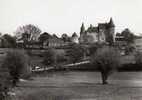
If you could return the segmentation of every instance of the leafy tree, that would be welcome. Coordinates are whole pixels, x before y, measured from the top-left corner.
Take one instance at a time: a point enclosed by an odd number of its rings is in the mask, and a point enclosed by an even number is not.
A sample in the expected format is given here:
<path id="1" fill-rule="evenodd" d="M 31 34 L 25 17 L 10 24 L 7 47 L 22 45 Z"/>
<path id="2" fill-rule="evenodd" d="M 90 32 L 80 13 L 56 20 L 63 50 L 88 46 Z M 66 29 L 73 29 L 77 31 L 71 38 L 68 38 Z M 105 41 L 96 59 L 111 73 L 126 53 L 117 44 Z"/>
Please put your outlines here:
<path id="1" fill-rule="evenodd" d="M 68 42 L 69 40 L 69 39 L 68 35 L 64 33 L 65 34 L 62 34 L 61 38 L 64 42 Z"/>
<path id="2" fill-rule="evenodd" d="M 46 66 L 44 67 L 54 66 L 56 68 L 60 67 L 60 64 L 61 66 L 64 62 L 65 64 L 66 59 L 64 50 L 60 50 L 58 51 L 53 48 L 49 48 L 51 49 L 47 49 L 49 50 L 47 51 L 43 54 L 44 56 L 42 63 Z"/>
<path id="3" fill-rule="evenodd" d="M 93 46 L 92 44 L 89 48 L 89 53 L 90 55 L 95 53 L 99 46 L 95 44 Z"/>
<path id="4" fill-rule="evenodd" d="M 57 57 L 56 62 L 59 64 L 65 63 L 67 60 L 65 56 L 65 54 L 57 54 L 56 57 Z"/>
<path id="5" fill-rule="evenodd" d="M 120 64 L 120 59 L 119 61 L 120 57 L 120 53 L 114 48 L 110 47 L 103 47 L 98 49 L 97 49 L 96 53 L 91 57 L 91 61 L 94 65 L 101 73 L 102 78 L 102 82 L 103 84 L 107 84 L 107 80 L 109 75 L 115 70 L 116 70 L 116 69 Z"/>
<path id="6" fill-rule="evenodd" d="M 17 47 L 16 46 L 16 41 L 15 37 L 12 37 L 12 36 L 8 34 L 4 34 L 2 37 L 2 47 L 13 48 Z"/>
<path id="7" fill-rule="evenodd" d="M 136 52 L 135 56 L 135 60 L 136 64 L 141 65 L 142 63 L 142 53 L 140 52 Z"/>
<path id="8" fill-rule="evenodd" d="M 27 70 L 28 64 L 28 56 L 23 52 L 25 51 L 18 51 L 15 50 L 7 52 L 7 54 L 3 62 L 2 66 L 3 68 L 7 68 L 9 73 L 10 74 L 13 86 L 17 86 L 16 85 L 19 79 L 23 73 L 22 73 L 26 68 Z"/>
<path id="9" fill-rule="evenodd" d="M 69 58 L 71 62 L 75 63 L 81 60 L 84 56 L 84 51 L 83 47 L 82 47 L 79 45 L 76 45 L 72 46 L 69 50 L 68 49 L 66 53 Z"/>
<path id="10" fill-rule="evenodd" d="M 19 27 L 18 28 L 15 33 L 15 34 L 18 40 L 19 39 L 20 39 L 28 41 L 36 41 L 38 37 L 41 32 L 41 30 L 36 26 L 31 24 L 27 24 L 29 25 L 26 25 Z"/>
<path id="11" fill-rule="evenodd" d="M 127 45 L 125 49 L 125 52 L 128 56 L 128 54 L 133 52 L 135 49 L 136 48 L 132 45 L 130 45 L 134 43 L 135 36 L 127 27 L 126 30 L 125 28 L 123 32 L 122 30 L 121 36 L 125 37 L 124 38 L 124 41 L 126 41 Z"/>
<path id="12" fill-rule="evenodd" d="M 127 43 L 128 44 L 135 42 L 134 41 L 135 36 L 134 35 L 128 28 L 127 28 L 123 30 L 121 34 L 123 37 L 124 35 L 124 39 Z"/>
<path id="13" fill-rule="evenodd" d="M 116 36 L 122 36 L 121 33 L 116 33 Z"/>
<path id="14" fill-rule="evenodd" d="M 7 96 L 8 90 L 10 87 L 9 73 L 8 72 L 6 68 L 2 68 L 0 65 L 0 100 L 6 100 Z"/>
<path id="15" fill-rule="evenodd" d="M 55 64 L 56 62 L 55 50 L 52 48 L 51 48 L 46 52 L 44 54 L 44 58 L 42 62 L 44 65 L 49 66 Z"/>

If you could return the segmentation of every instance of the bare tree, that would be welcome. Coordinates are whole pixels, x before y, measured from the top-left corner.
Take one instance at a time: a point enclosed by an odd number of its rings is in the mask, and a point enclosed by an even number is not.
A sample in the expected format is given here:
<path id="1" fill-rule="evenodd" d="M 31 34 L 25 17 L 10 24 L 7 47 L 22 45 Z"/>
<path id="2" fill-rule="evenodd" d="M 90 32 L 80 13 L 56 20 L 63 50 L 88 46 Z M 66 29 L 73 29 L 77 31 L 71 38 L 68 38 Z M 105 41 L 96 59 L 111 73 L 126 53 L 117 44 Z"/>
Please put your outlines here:
<path id="1" fill-rule="evenodd" d="M 33 41 L 37 40 L 39 35 L 40 35 L 41 31 L 38 27 L 39 26 L 31 25 L 33 24 L 30 24 L 26 25 L 18 27 L 15 33 L 16 36 L 19 40 L 19 38 L 24 40 L 27 41 L 32 41 L 35 40 Z"/>

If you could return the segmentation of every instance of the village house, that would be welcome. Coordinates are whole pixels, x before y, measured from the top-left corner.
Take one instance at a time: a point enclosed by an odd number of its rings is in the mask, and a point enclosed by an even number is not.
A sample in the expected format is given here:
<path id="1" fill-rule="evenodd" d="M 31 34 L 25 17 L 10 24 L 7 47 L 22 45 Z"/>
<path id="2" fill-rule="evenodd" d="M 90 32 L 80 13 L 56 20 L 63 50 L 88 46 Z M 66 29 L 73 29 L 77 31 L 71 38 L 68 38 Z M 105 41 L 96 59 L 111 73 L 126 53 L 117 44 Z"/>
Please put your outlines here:
<path id="1" fill-rule="evenodd" d="M 71 38 L 71 42 L 74 43 L 79 43 L 79 39 L 78 35 L 74 32 Z"/>
<path id="2" fill-rule="evenodd" d="M 135 42 L 134 40 L 136 51 L 142 52 L 142 37 L 140 38 L 135 39 Z"/>
<path id="3" fill-rule="evenodd" d="M 49 38 L 51 39 L 47 39 L 47 40 L 43 42 L 43 48 L 53 47 L 57 47 L 64 46 L 65 45 L 64 41 L 58 38 Z"/>

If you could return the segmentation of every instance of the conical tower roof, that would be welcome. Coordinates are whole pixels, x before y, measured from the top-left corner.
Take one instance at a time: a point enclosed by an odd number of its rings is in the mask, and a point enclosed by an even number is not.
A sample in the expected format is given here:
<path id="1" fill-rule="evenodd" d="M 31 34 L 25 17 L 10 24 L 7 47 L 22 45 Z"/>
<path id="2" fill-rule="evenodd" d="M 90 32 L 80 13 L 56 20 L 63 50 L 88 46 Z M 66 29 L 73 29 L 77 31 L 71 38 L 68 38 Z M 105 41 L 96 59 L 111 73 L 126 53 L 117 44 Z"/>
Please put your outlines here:
<path id="1" fill-rule="evenodd" d="M 111 16 L 109 23 L 110 28 L 111 27 L 115 27 L 112 17 Z"/>
<path id="2" fill-rule="evenodd" d="M 85 32 L 85 27 L 83 22 L 80 29 L 80 34 Z"/>
<path id="3" fill-rule="evenodd" d="M 72 37 L 78 37 L 77 33 L 75 31 L 72 35 Z"/>

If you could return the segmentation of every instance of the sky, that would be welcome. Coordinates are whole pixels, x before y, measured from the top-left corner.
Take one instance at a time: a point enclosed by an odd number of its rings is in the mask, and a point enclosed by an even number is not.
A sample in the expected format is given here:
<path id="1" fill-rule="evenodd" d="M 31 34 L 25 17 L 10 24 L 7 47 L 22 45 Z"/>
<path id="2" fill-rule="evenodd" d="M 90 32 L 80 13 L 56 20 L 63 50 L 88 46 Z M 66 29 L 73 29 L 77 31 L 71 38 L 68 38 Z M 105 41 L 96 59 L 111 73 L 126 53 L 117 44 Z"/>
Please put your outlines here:
<path id="1" fill-rule="evenodd" d="M 81 23 L 84 22 L 86 28 L 91 24 L 95 26 L 99 23 L 108 22 L 111 16 L 113 19 L 114 23 L 116 27 L 116 32 L 120 32 L 125 28 L 129 28 L 132 32 L 137 33 L 142 33 L 142 4 L 142 0 L 0 0 L 0 32 L 3 33 L 7 33 L 12 34 L 16 31 L 17 27 L 28 24 L 33 24 L 38 26 L 42 31 L 43 32 L 47 32 L 52 34 L 56 34 L 61 37 L 61 34 L 66 33 L 70 36 L 73 32 L 77 32 L 79 35 Z"/>

